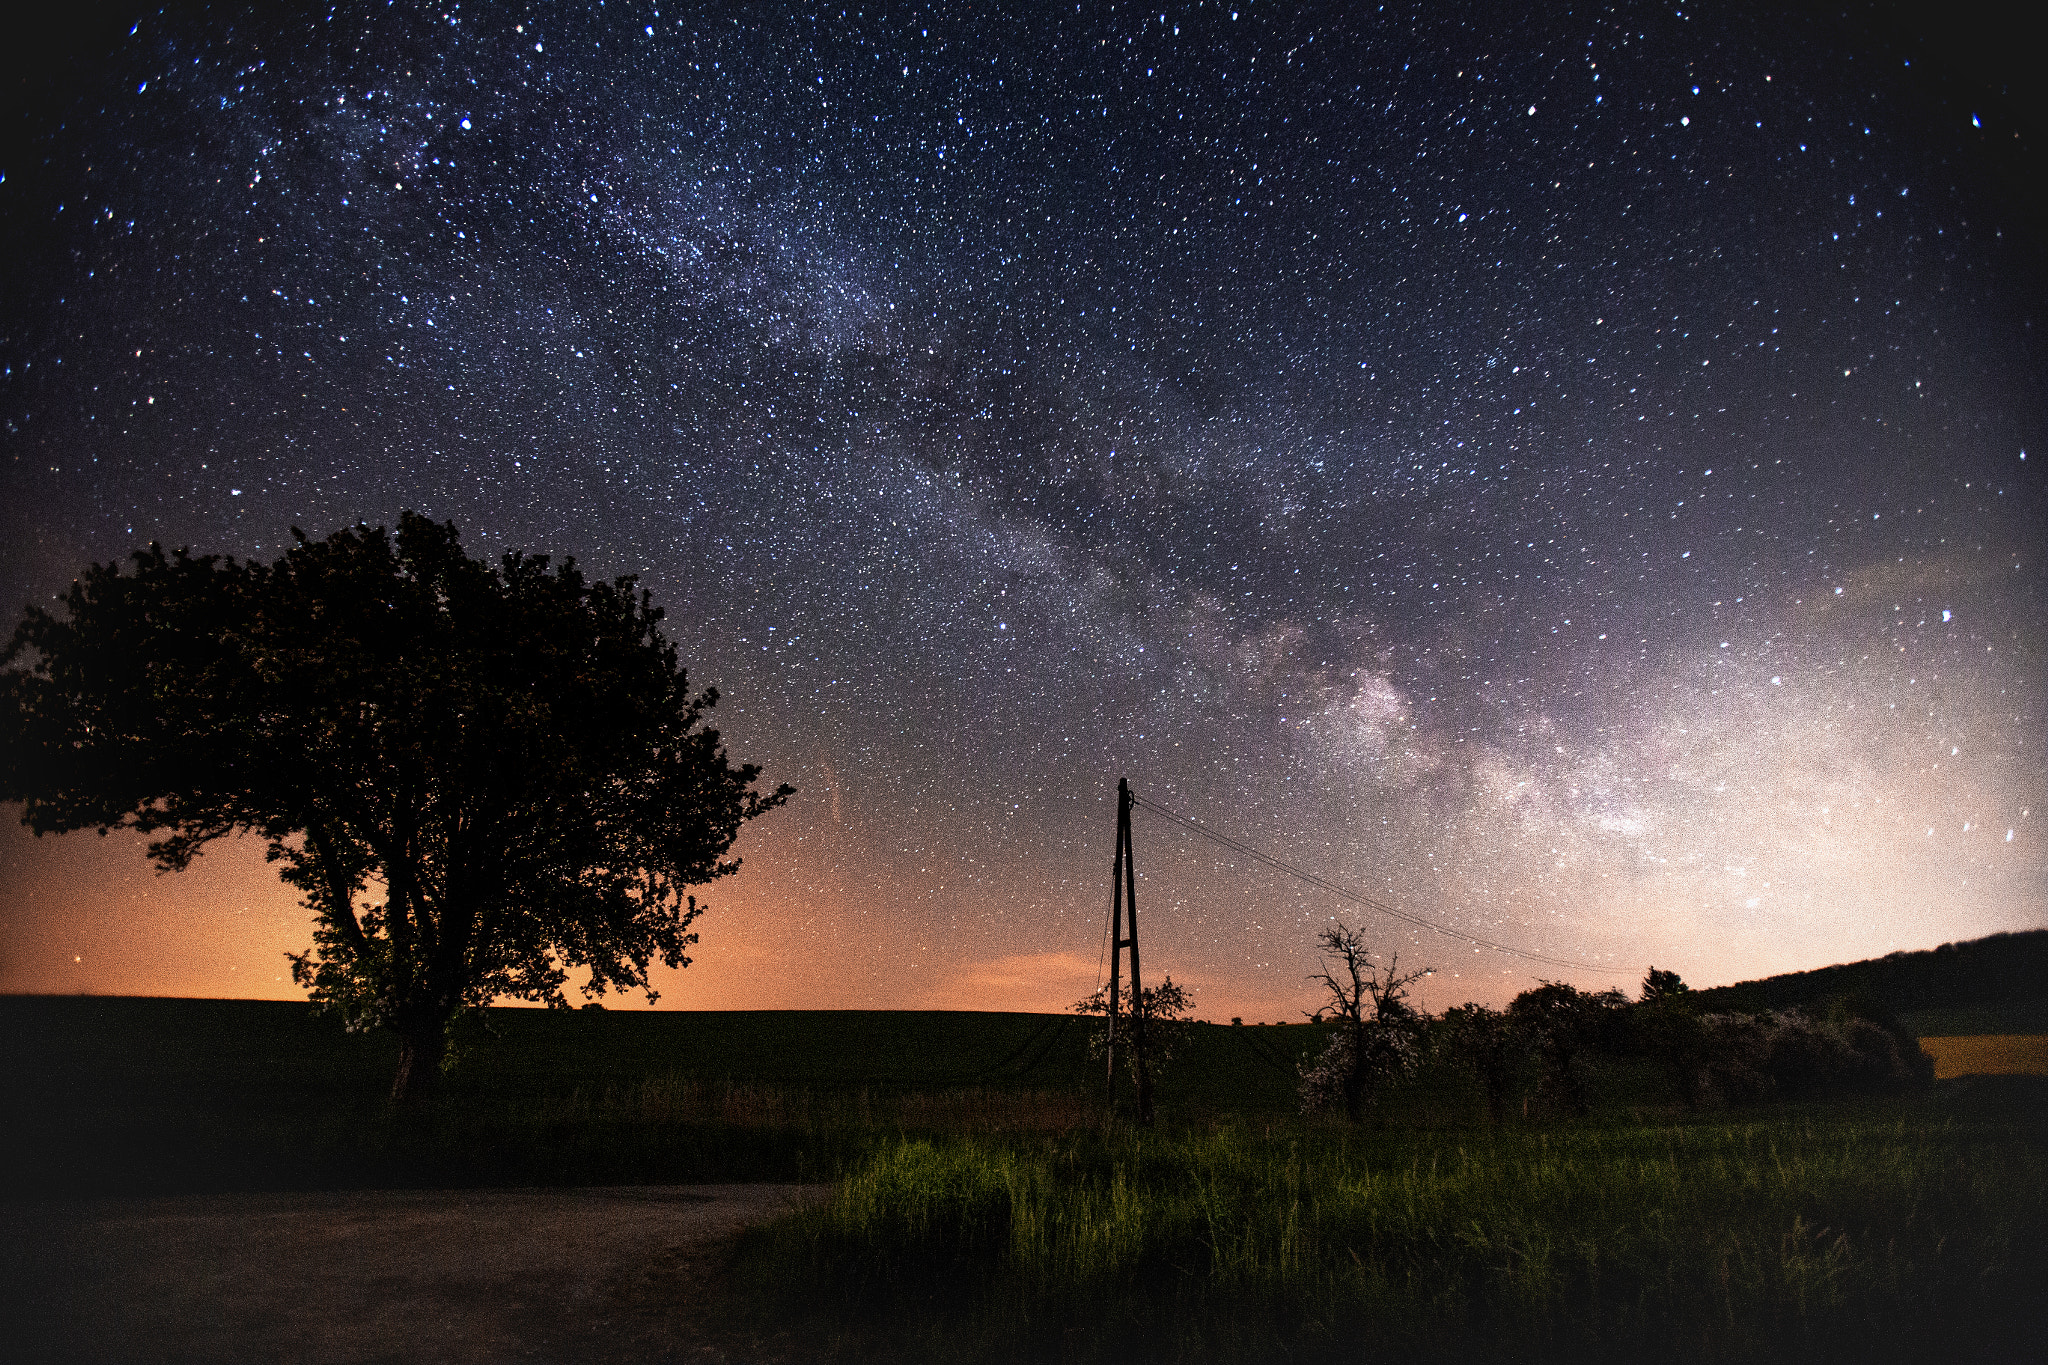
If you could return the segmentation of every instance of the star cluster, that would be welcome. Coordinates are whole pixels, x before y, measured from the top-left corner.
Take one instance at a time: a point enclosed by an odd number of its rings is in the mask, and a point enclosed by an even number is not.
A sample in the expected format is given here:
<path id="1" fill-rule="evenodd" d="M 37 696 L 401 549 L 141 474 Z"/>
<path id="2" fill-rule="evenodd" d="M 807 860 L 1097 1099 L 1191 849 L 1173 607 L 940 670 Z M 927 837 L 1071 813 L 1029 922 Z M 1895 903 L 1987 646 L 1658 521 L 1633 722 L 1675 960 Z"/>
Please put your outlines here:
<path id="1" fill-rule="evenodd" d="M 1898 34 L 1833 14 L 1629 7 L 1594 14 L 1262 5 L 703 7 L 615 1 L 584 6 L 421 5 L 144 19 L 8 153 L 0 217 L 20 256 L 0 315 L 7 531 L 0 582 L 27 601 L 151 539 L 250 556 L 408 507 L 458 522 L 471 549 L 562 553 L 652 588 L 737 752 L 802 794 L 756 829 L 671 1003 L 1060 1006 L 1093 987 L 1119 774 L 1152 800 L 1448 928 L 1586 964 L 1584 984 L 1631 983 L 1651 961 L 1707 983 L 2043 923 L 2043 356 L 2039 157 L 2010 110 Z M 1291 1011 L 1316 927 L 1359 908 L 1140 818 L 1147 961 L 1194 985 L 1206 1015 Z M 10 989 L 159 989 L 147 966 L 90 975 L 77 943 L 122 932 L 53 852 L 10 835 Z M 1387 951 L 1441 965 L 1432 997 L 1497 999 L 1556 969 L 1372 918 Z M 248 938 L 199 909 L 166 936 Z M 282 891 L 266 891 L 283 944 L 304 936 Z M 200 971 L 194 991 L 244 993 Z"/>

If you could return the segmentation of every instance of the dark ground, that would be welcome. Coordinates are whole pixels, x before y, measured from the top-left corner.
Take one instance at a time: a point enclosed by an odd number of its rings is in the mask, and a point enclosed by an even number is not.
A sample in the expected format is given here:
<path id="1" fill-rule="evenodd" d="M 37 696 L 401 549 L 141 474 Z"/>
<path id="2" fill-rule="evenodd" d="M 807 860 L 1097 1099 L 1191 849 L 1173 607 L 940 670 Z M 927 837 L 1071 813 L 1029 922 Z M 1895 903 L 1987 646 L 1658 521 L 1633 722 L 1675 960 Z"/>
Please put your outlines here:
<path id="1" fill-rule="evenodd" d="M 726 1247 L 735 1232 L 821 1194 L 823 1186 L 759 1185 L 225 1194 L 45 1201 L 0 1206 L 6 1355 L 14 1360 L 142 1365 L 187 1361 L 453 1365 L 490 1362 L 774 1362 L 805 1359 L 801 1342 L 755 1332 L 723 1306 Z"/>

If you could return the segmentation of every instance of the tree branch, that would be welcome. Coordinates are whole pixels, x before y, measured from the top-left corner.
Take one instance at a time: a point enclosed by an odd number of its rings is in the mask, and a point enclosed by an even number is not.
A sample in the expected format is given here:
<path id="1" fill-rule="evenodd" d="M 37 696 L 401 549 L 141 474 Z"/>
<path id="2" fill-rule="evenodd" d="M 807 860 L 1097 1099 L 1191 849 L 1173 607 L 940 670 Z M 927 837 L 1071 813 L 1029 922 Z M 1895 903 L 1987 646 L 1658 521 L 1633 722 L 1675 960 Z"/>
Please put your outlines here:
<path id="1" fill-rule="evenodd" d="M 330 904 L 333 908 L 330 912 L 345 940 L 358 955 L 367 958 L 370 952 L 370 945 L 356 917 L 352 903 L 352 892 L 342 875 L 331 837 L 322 821 L 314 819 L 307 822 L 307 839 L 314 849 L 316 861 L 326 885 Z"/>

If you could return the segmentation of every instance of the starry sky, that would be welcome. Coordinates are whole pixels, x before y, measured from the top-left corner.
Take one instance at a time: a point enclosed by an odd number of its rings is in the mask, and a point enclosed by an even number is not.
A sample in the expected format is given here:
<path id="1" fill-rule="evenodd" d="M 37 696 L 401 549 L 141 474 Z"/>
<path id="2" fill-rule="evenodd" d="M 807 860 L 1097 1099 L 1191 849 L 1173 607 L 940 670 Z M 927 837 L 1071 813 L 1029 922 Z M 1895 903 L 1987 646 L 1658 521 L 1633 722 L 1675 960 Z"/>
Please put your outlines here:
<path id="1" fill-rule="evenodd" d="M 0 601 L 47 601 L 81 568 L 155 541 L 247 557 L 409 508 L 458 523 L 472 552 L 546 551 L 650 586 L 731 747 L 800 794 L 743 835 L 744 873 L 711 889 L 696 965 L 662 979 L 664 1007 L 1063 1008 L 1100 973 L 1119 775 L 1146 799 L 1453 935 L 1373 912 L 1138 811 L 1135 834 L 1146 970 L 1191 985 L 1202 1017 L 1290 1018 L 1311 1005 L 1315 931 L 1343 917 L 1406 965 L 1434 965 L 1423 1002 L 1502 1001 L 1540 978 L 1632 987 L 1653 962 L 1701 986 L 2046 923 L 2043 260 L 2039 127 L 1970 51 L 1888 11 L 1247 4 L 940 7 L 399 4 L 150 12 L 16 82 L 0 196 L 10 266 L 0 292 Z M 31 839 L 8 818 L 0 839 L 0 989 L 292 996 L 281 954 L 306 945 L 309 919 L 250 846 L 221 846 L 183 877 L 153 876 L 132 837 Z"/>

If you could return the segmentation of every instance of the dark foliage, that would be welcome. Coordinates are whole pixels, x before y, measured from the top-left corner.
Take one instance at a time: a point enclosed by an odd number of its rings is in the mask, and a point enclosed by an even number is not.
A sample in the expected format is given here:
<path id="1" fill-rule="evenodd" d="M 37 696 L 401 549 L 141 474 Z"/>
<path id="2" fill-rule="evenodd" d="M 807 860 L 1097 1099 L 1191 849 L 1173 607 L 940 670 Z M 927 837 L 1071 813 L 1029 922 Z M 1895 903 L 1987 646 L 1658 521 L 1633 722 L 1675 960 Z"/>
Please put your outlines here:
<path id="1" fill-rule="evenodd" d="M 1659 970 L 1653 966 L 1648 969 L 1642 987 L 1641 1002 L 1645 1004 L 1659 1004 L 1668 1001 L 1676 1002 L 1678 998 L 1690 994 L 1691 989 L 1675 971 Z"/>
<path id="2" fill-rule="evenodd" d="M 1530 1051 L 1531 1040 L 1521 1023 L 1506 1013 L 1473 1002 L 1447 1009 L 1439 1020 L 1433 1038 L 1434 1050 L 1440 1058 L 1471 1073 L 1481 1086 L 1491 1122 L 1504 1123 Z"/>
<path id="3" fill-rule="evenodd" d="M 685 889 L 738 870 L 727 854 L 743 822 L 784 802 L 790 789 L 756 793 L 757 767 L 729 763 L 716 731 L 702 724 L 717 692 L 691 693 L 656 609 L 630 578 L 589 584 L 573 563 L 510 553 L 496 567 L 462 553 L 455 528 L 406 513 L 395 536 L 363 527 L 299 543 L 270 566 L 150 547 L 125 575 L 117 564 L 94 565 L 72 586 L 61 615 L 30 607 L 7 648 L 0 689 L 0 797 L 25 801 L 24 822 L 38 833 L 125 825 L 158 836 L 149 851 L 162 870 L 182 870 L 213 840 L 240 832 L 260 836 L 316 917 L 314 948 L 294 958 L 295 978 L 352 1027 L 389 1026 L 402 1040 L 396 1095 L 412 1099 L 433 1085 L 455 1017 L 505 995 L 562 1006 L 570 972 L 588 972 L 587 993 L 647 989 L 651 965 L 685 966 L 699 905 Z"/>
<path id="4" fill-rule="evenodd" d="M 1930 1006 L 1952 1006 L 2040 997 L 2048 980 L 2048 929 L 1998 934 L 1923 951 L 1893 953 L 1888 956 L 1697 991 L 1701 1012 L 1749 1013 L 1798 1007 L 1809 1012 L 1825 1009 L 1830 1001 L 1848 998 L 1882 1001 L 1893 1011 L 1909 1011 Z"/>
<path id="5" fill-rule="evenodd" d="M 1589 993 L 1563 983 L 1545 983 L 1520 995 L 1502 1012 L 1472 1003 L 1446 1010 L 1428 1029 L 1432 1065 L 1466 1073 L 1479 1083 L 1491 1121 L 1501 1123 L 1521 1097 L 1523 1114 L 1584 1115 L 1593 1108 L 1595 1094 L 1626 1090 L 1646 1099 L 1653 1066 L 1670 1098 L 1692 1107 L 1889 1092 L 1926 1087 L 1933 1079 L 1933 1061 L 1893 1014 L 1865 997 L 1836 998 L 1823 1009 L 1718 1013 L 1699 1008 L 1709 993 L 1690 990 L 1676 972 L 1651 968 L 1640 999 L 1632 1003 L 1618 990 Z"/>
<path id="6" fill-rule="evenodd" d="M 1185 990 L 1168 976 L 1157 986 L 1134 992 L 1127 981 L 1121 984 L 1118 995 L 1118 1031 L 1116 1043 L 1124 1052 L 1125 1063 L 1136 1082 L 1141 1064 L 1156 1078 L 1185 1042 L 1192 1022 L 1186 1017 L 1193 1005 Z M 1102 1059 L 1110 1048 L 1109 987 L 1104 986 L 1071 1007 L 1078 1014 L 1102 1017 L 1105 1025 L 1089 1036 L 1088 1055 L 1093 1059 Z M 1136 1026 L 1141 1018 L 1144 1025 L 1141 1035 Z"/>
<path id="7" fill-rule="evenodd" d="M 1542 1064 L 1541 1096 L 1553 1106 L 1569 1114 L 1583 1114 L 1589 1109 L 1586 1072 L 1595 1054 L 1613 1050 L 1620 1039 L 1621 1016 L 1627 1002 L 1621 991 L 1584 992 L 1566 983 L 1546 982 L 1514 998 L 1506 1014 L 1532 1041 Z"/>
<path id="8" fill-rule="evenodd" d="M 1697 997 L 1675 972 L 1651 968 L 1645 978 L 1641 999 L 1629 1010 L 1626 1023 L 1625 1049 L 1654 1062 L 1665 1075 L 1672 1089 L 1689 1105 L 1699 1102 L 1703 1093 L 1698 1079 L 1707 1060 L 1708 1038 L 1696 1007 Z"/>
<path id="9" fill-rule="evenodd" d="M 1691 1086 L 1694 1097 L 1740 1102 L 1777 1098 L 1805 1098 L 1834 1093 L 1879 1093 L 1923 1086 L 1932 1082 L 1932 1060 L 1910 1039 L 1904 1047 L 1893 1033 L 1876 1022 L 1851 1015 L 1832 1020 L 1811 1018 L 1797 1009 L 1748 1015 L 1707 1015 L 1699 1020 L 1701 1040 Z"/>
<path id="10" fill-rule="evenodd" d="M 1655 1061 L 1685 1103 L 1752 1101 L 1772 1097 L 1800 1098 L 1829 1093 L 1888 1091 L 1924 1085 L 1932 1080 L 1932 1061 L 1887 1009 L 1862 995 L 1835 998 L 1817 1017 L 1797 1009 L 1739 1014 L 1702 1012 L 1700 1005 L 1712 993 L 1690 991 L 1675 973 L 1650 969 L 1641 1000 L 1627 1010 L 1624 1050 Z"/>

